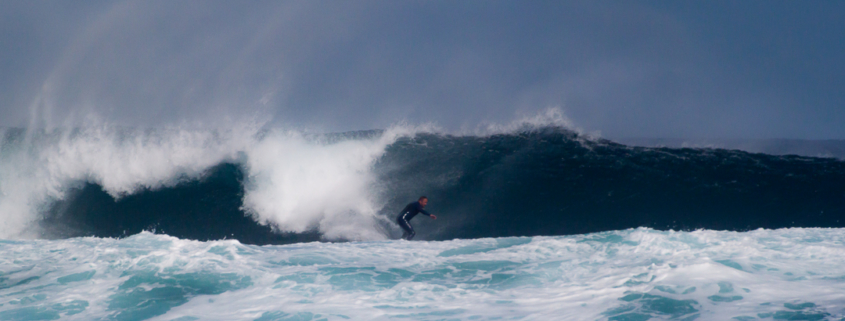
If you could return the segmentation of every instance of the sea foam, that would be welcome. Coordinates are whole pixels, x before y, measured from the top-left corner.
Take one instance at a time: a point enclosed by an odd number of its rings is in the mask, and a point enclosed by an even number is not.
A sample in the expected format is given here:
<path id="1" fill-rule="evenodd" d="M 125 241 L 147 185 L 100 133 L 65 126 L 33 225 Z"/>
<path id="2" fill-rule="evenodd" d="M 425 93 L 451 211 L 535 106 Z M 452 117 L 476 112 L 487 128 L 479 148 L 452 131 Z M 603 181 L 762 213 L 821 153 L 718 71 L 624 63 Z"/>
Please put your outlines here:
<path id="1" fill-rule="evenodd" d="M 122 239 L 78 238 L 54 241 L 2 241 L 0 260 L 0 320 L 58 319 L 79 320 L 105 319 L 126 320 L 378 320 L 394 319 L 423 320 L 491 320 L 514 319 L 561 320 L 724 320 L 789 319 L 817 320 L 845 318 L 845 255 L 845 229 L 794 229 L 729 232 L 702 230 L 691 232 L 659 231 L 643 228 L 573 236 L 497 238 L 430 242 L 378 241 L 338 243 L 304 243 L 280 246 L 249 246 L 233 240 L 201 242 L 145 233 Z"/>
<path id="2" fill-rule="evenodd" d="M 202 179 L 209 169 L 222 163 L 233 163 L 245 168 L 243 210 L 261 223 L 268 224 L 281 231 L 293 232 L 318 231 L 327 239 L 367 240 L 384 239 L 386 234 L 378 228 L 375 213 L 381 207 L 370 170 L 389 144 L 401 136 L 411 136 L 422 127 L 396 126 L 371 137 L 329 140 L 295 131 L 262 128 L 258 125 L 242 124 L 226 130 L 166 129 L 149 130 L 108 126 L 96 126 L 74 129 L 58 129 L 25 133 L 7 130 L 0 146 L 0 238 L 29 238 L 50 237 L 38 229 L 38 222 L 53 202 L 67 198 L 69 192 L 85 183 L 97 184 L 107 193 L 116 199 L 142 191 L 171 187 L 183 182 Z"/>

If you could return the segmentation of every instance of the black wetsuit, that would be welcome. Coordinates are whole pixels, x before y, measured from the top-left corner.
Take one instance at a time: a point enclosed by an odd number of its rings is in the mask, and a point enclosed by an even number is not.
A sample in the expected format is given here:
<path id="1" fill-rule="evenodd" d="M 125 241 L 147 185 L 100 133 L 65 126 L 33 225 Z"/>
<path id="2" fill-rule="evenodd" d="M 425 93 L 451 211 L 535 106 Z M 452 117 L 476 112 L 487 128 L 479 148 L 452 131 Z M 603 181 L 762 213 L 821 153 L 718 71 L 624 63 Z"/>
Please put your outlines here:
<path id="1" fill-rule="evenodd" d="M 425 214 L 423 215 L 431 216 L 431 214 L 424 210 L 422 205 L 418 202 L 414 202 L 407 205 L 400 213 L 397 219 L 398 224 L 404 231 L 402 238 L 407 240 L 411 240 L 415 236 L 415 232 L 409 222 L 413 217 L 420 213 Z"/>

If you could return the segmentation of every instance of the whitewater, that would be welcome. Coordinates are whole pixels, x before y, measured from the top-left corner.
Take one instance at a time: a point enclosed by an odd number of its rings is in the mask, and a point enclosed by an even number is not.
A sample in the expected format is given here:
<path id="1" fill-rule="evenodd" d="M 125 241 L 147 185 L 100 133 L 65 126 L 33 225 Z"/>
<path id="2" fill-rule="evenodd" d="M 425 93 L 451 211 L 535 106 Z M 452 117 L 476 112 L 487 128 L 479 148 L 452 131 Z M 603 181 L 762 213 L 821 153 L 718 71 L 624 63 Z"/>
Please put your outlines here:
<path id="1" fill-rule="evenodd" d="M 226 130 L 195 130 L 178 128 L 150 130 L 104 126 L 31 132 L 11 129 L 5 131 L 0 150 L 0 238 L 30 238 L 51 237 L 56 231 L 45 232 L 38 223 L 53 202 L 67 199 L 71 193 L 87 183 L 98 184 L 108 195 L 117 200 L 140 192 L 173 187 L 187 181 L 202 180 L 210 168 L 222 163 L 233 162 L 246 169 L 242 210 L 258 222 L 270 224 L 280 231 L 304 232 L 315 227 L 328 239 L 362 240 L 385 239 L 384 234 L 373 228 L 378 204 L 373 188 L 372 164 L 384 153 L 384 148 L 400 136 L 412 135 L 418 129 L 397 127 L 382 132 L 370 139 L 334 139 L 293 131 L 263 128 L 254 124 L 242 124 Z"/>
<path id="2" fill-rule="evenodd" d="M 641 228 L 582 235 L 542 237 L 520 237 L 441 241 L 376 241 L 331 243 L 319 242 L 272 246 L 245 245 L 233 240 L 199 242 L 146 232 L 121 239 L 84 237 L 60 240 L 1 241 L 0 319 L 5 320 L 440 320 L 758 320 L 830 320 L 845 317 L 845 257 L 845 230 L 802 228 L 737 232 L 701 230 L 692 232 L 660 231 Z"/>
<path id="3" fill-rule="evenodd" d="M 252 124 L 234 124 L 230 129 L 126 128 L 107 125 L 35 130 L 5 129 L 0 140 L 0 320 L 636 320 L 836 320 L 845 318 L 845 267 L 845 163 L 840 159 L 751 153 L 736 150 L 627 146 L 574 131 L 554 110 L 540 119 L 471 134 L 445 134 L 430 126 L 397 125 L 387 129 L 333 134 L 312 134 Z M 418 219 L 412 222 L 418 233 L 415 241 L 396 240 L 401 232 L 393 221 L 399 208 L 425 194 L 438 220 Z"/>

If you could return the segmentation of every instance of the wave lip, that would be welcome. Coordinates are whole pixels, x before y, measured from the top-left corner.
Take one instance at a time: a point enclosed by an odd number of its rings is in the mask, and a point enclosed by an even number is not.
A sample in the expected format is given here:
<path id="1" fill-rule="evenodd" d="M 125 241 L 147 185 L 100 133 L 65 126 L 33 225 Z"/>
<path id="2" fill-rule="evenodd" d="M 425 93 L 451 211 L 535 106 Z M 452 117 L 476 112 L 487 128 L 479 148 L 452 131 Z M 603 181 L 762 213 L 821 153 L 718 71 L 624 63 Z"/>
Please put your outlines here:
<path id="1" fill-rule="evenodd" d="M 237 158 L 238 147 L 249 141 L 255 129 L 245 128 L 224 132 L 183 130 L 179 129 L 147 130 L 104 126 L 90 128 L 60 129 L 30 133 L 13 130 L 6 131 L 0 161 L 0 213 L 3 217 L 4 226 L 0 230 L 0 237 L 36 237 L 42 232 L 33 228 L 52 202 L 66 199 L 68 193 L 88 183 L 96 184 L 112 197 L 117 199 L 142 191 L 174 187 L 182 182 L 201 178 L 208 168 Z"/>

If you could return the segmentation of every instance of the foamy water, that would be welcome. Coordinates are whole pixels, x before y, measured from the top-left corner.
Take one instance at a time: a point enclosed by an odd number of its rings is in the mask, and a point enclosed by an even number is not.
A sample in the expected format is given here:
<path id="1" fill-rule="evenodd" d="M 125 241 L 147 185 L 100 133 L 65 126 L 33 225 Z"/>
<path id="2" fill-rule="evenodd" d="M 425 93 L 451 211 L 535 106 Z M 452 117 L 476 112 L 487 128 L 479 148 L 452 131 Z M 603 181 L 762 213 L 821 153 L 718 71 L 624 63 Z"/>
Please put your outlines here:
<path id="1" fill-rule="evenodd" d="M 697 319 L 710 320 L 800 319 L 805 320 L 838 319 L 845 316 L 845 230 L 841 229 L 799 229 L 759 230 L 743 233 L 714 231 L 670 232 L 640 229 L 572 236 L 483 239 L 433 242 L 381 241 L 340 243 L 310 243 L 279 246 L 248 246 L 232 240 L 201 242 L 145 233 L 122 239 L 78 238 L 54 241 L 3 241 L 0 245 L 0 319 L 7 320 L 111 320 L 377 320 L 396 319 L 419 320 L 597 320 Z"/>
<path id="2" fill-rule="evenodd" d="M 174 186 L 182 182 L 201 179 L 208 169 L 225 162 L 236 163 L 244 167 L 247 175 L 244 184 L 243 210 L 262 223 L 269 223 L 280 230 L 290 232 L 303 232 L 316 229 L 327 239 L 367 240 L 385 239 L 384 233 L 377 229 L 376 214 L 383 204 L 373 186 L 372 165 L 383 155 L 385 148 L 399 137 L 413 135 L 419 127 L 395 127 L 371 138 L 326 140 L 293 131 L 263 130 L 248 124 L 224 131 L 178 129 L 156 130 L 127 129 L 105 126 L 13 136 L 0 137 L 0 238 L 32 238 L 45 237 L 36 225 L 52 202 L 66 198 L 68 192 L 85 183 L 98 184 L 115 199 L 144 190 L 152 190 Z"/>

